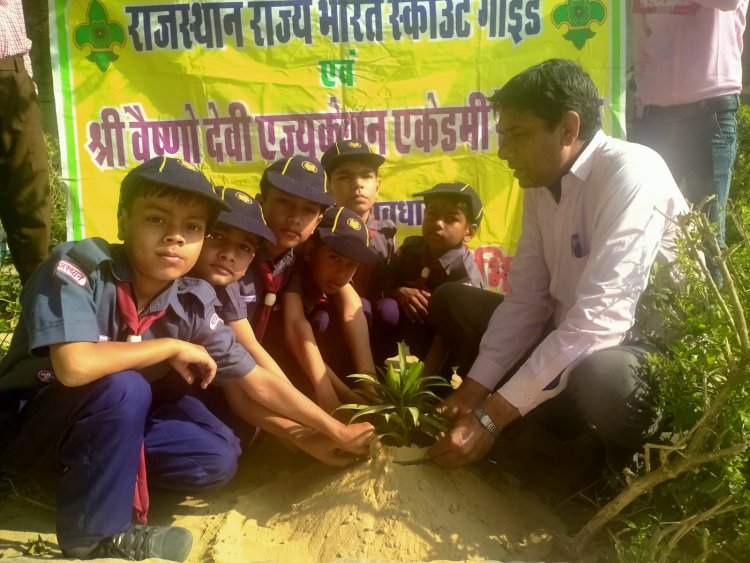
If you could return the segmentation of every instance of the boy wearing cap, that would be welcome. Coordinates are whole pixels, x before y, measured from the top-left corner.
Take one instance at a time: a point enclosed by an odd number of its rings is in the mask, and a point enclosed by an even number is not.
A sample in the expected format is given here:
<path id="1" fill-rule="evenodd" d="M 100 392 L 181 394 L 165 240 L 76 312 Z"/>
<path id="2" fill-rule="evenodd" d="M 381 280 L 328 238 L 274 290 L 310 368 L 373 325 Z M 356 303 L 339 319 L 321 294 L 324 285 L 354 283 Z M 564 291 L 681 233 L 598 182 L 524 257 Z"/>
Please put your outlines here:
<path id="1" fill-rule="evenodd" d="M 484 289 L 484 281 L 471 253 L 466 246 L 476 234 L 483 212 L 481 200 L 471 186 L 463 182 L 439 183 L 429 190 L 413 194 L 424 198 L 425 206 L 422 236 L 408 237 L 398 251 L 388 273 L 384 296 L 395 300 L 401 313 L 399 322 L 403 338 L 417 356 L 424 357 L 432 340 L 432 334 L 427 321 L 429 299 L 433 291 L 441 284 L 447 282 L 458 282 Z"/>
<path id="2" fill-rule="evenodd" d="M 309 382 L 321 407 L 330 413 L 341 404 L 341 399 L 348 401 L 359 400 L 340 377 L 353 373 L 375 373 L 375 367 L 370 349 L 368 330 L 360 298 L 350 283 L 360 264 L 372 264 L 378 259 L 370 246 L 369 232 L 360 217 L 349 209 L 336 206 L 326 211 L 318 228 L 303 248 L 302 257 L 295 267 L 295 273 L 283 296 L 284 333 L 288 347 L 298 362 L 298 369 L 289 368 L 287 372 L 294 383 L 309 390 L 308 382 L 295 374 L 301 370 Z"/>
<path id="3" fill-rule="evenodd" d="M 190 551 L 192 539 L 187 529 L 131 524 L 134 509 L 139 520 L 145 523 L 148 501 L 145 479 L 157 487 L 194 492 L 222 486 L 235 474 L 238 449 L 236 437 L 191 394 L 171 403 L 160 401 L 149 384 L 174 371 L 190 384 L 197 380 L 202 387 L 236 381 L 242 391 L 269 408 L 338 439 L 342 448 L 364 452 L 372 428 L 340 425 L 274 375 L 256 364 L 214 312 L 215 292 L 203 281 L 182 277 L 197 261 L 207 227 L 225 205 L 215 194 L 207 178 L 187 162 L 159 156 L 131 170 L 123 180 L 118 211 L 118 234 L 124 244 L 109 244 L 101 238 L 61 244 L 33 275 L 22 293 L 22 314 L 8 353 L 0 365 L 0 387 L 4 402 L 15 401 L 19 408 L 19 425 L 0 457 L 12 473 L 60 474 L 57 502 L 57 538 L 65 556 L 87 559 L 104 556 L 134 559 L 158 557 L 182 562 Z"/>
<path id="4" fill-rule="evenodd" d="M 299 156 L 292 156 L 275 161 L 264 171 L 260 184 L 261 192 L 255 197 L 261 205 L 266 222 L 276 239 L 275 243 L 267 243 L 261 246 L 255 259 L 239 282 L 241 296 L 247 307 L 247 316 L 251 323 L 256 337 L 275 358 L 277 354 L 272 348 L 281 337 L 279 333 L 280 319 L 276 319 L 272 324 L 273 338 L 264 339 L 270 320 L 276 316 L 272 314 L 278 296 L 290 278 L 295 259 L 294 249 L 306 241 L 320 222 L 324 210 L 335 203 L 328 190 L 326 175 L 320 163 L 315 159 Z M 278 353 L 284 353 L 282 346 Z"/>
<path id="5" fill-rule="evenodd" d="M 330 146 L 325 152 L 321 160 L 329 179 L 331 190 L 337 205 L 348 208 L 360 216 L 369 231 L 371 249 L 377 254 L 378 260 L 373 264 L 363 264 L 355 273 L 352 283 L 360 296 L 372 302 L 380 298 L 387 266 L 393 258 L 396 248 L 395 237 L 397 228 L 392 220 L 376 220 L 371 210 L 378 197 L 380 184 L 379 169 L 386 159 L 364 142 L 353 139 L 339 141 Z"/>
<path id="6" fill-rule="evenodd" d="M 275 235 L 268 227 L 258 202 L 246 193 L 232 188 L 217 187 L 216 192 L 231 209 L 220 213 L 215 225 L 206 238 L 198 260 L 188 275 L 207 281 L 214 287 L 218 301 L 216 312 L 222 320 L 233 329 L 236 340 L 246 348 L 257 364 L 279 375 L 288 381 L 279 366 L 257 340 L 248 321 L 245 304 L 241 299 L 238 281 L 246 272 L 261 244 L 276 244 Z M 224 393 L 212 393 L 203 399 L 212 411 L 240 435 L 246 425 L 231 416 L 230 412 L 243 420 L 290 441 L 312 456 L 328 464 L 341 466 L 351 462 L 352 457 L 341 453 L 336 442 L 324 434 L 278 414 L 244 394 L 231 382 L 222 388 Z"/>

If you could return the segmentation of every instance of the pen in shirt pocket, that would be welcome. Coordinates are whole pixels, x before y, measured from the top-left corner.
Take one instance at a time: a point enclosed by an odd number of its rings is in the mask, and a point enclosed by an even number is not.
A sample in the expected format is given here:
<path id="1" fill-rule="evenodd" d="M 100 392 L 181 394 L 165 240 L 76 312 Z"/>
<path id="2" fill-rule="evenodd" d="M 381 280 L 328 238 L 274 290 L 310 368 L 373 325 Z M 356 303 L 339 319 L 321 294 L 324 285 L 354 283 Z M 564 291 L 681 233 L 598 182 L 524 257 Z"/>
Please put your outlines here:
<path id="1" fill-rule="evenodd" d="M 578 258 L 582 258 L 585 254 L 579 235 L 576 233 L 571 236 L 571 252 L 573 257 Z"/>

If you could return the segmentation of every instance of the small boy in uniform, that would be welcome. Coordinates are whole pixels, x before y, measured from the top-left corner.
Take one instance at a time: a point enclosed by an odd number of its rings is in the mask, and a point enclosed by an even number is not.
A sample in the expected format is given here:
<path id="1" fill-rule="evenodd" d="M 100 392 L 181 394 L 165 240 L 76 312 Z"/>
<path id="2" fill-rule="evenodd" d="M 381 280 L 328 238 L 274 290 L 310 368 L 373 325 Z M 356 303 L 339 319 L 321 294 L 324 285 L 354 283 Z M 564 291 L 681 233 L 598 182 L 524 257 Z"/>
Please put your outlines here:
<path id="1" fill-rule="evenodd" d="M 484 289 L 484 281 L 471 253 L 466 246 L 475 236 L 483 214 L 483 208 L 480 198 L 471 186 L 463 182 L 439 183 L 428 190 L 413 194 L 424 198 L 425 207 L 422 236 L 408 237 L 397 251 L 396 256 L 389 269 L 384 296 L 396 300 L 401 315 L 399 321 L 401 336 L 410 346 L 415 355 L 424 358 L 433 339 L 427 320 L 429 300 L 432 293 L 440 284 L 447 282 L 458 282 Z M 391 350 L 395 354 L 395 342 Z"/>
<path id="2" fill-rule="evenodd" d="M 335 203 L 328 190 L 326 175 L 320 163 L 315 159 L 299 156 L 292 156 L 275 161 L 265 170 L 260 183 L 261 192 L 256 196 L 268 226 L 274 234 L 276 242 L 262 245 L 247 272 L 239 281 L 241 296 L 247 307 L 247 316 L 254 330 L 258 342 L 263 343 L 273 358 L 283 351 L 283 346 L 277 351 L 276 341 L 281 338 L 281 321 L 277 317 L 272 325 L 274 338 L 264 339 L 279 294 L 291 276 L 295 260 L 295 248 L 306 241 L 320 222 L 323 211 Z"/>
<path id="3" fill-rule="evenodd" d="M 350 209 L 360 216 L 369 231 L 370 247 L 378 256 L 378 260 L 373 264 L 362 264 L 355 273 L 352 283 L 360 296 L 372 303 L 381 298 L 386 268 L 393 258 L 396 247 L 395 239 L 396 225 L 392 220 L 376 220 L 371 210 L 379 194 L 380 182 L 379 169 L 386 159 L 364 142 L 353 139 L 339 141 L 330 146 L 323 155 L 321 160 L 329 179 L 331 190 L 337 205 Z"/>
<path id="4" fill-rule="evenodd" d="M 320 406 L 330 413 L 341 404 L 341 400 L 358 401 L 342 378 L 351 373 L 376 373 L 371 351 L 367 324 L 360 297 L 350 283 L 360 264 L 373 264 L 379 258 L 371 249 L 368 231 L 359 215 L 346 208 L 337 206 L 326 210 L 319 226 L 303 247 L 302 258 L 295 266 L 295 272 L 283 296 L 284 331 L 288 347 L 298 362 L 298 369 L 289 368 L 288 372 L 293 381 L 303 389 L 310 390 L 303 377 L 307 376 Z M 295 377 L 290 375 L 301 370 L 304 375 Z"/>
<path id="5" fill-rule="evenodd" d="M 370 248 L 379 256 L 375 264 L 360 264 L 351 283 L 362 299 L 362 305 L 370 327 L 372 352 L 377 365 L 381 365 L 391 350 L 393 327 L 398 324 L 399 312 L 396 303 L 390 299 L 383 299 L 382 291 L 385 287 L 387 270 L 395 255 L 397 245 L 395 238 L 397 230 L 395 223 L 389 219 L 375 219 L 372 209 L 379 194 L 380 182 L 379 169 L 386 159 L 363 141 L 354 139 L 339 141 L 328 148 L 321 159 L 329 178 L 331 189 L 337 204 L 352 210 L 364 220 L 370 236 Z"/>
<path id="6" fill-rule="evenodd" d="M 159 156 L 131 170 L 122 182 L 118 214 L 118 235 L 124 244 L 110 244 L 99 238 L 61 244 L 33 275 L 22 293 L 22 314 L 8 353 L 0 365 L 0 388 L 5 398 L 14 397 L 19 407 L 19 426 L 0 457 L 8 470 L 15 473 L 59 474 L 57 505 L 57 538 L 65 556 L 88 559 L 104 556 L 139 560 L 156 557 L 182 562 L 191 550 L 192 538 L 188 529 L 131 524 L 133 510 L 145 524 L 148 499 L 144 478 L 153 486 L 194 493 L 223 485 L 234 475 L 239 451 L 236 437 L 194 395 L 186 394 L 174 402 L 159 401 L 150 384 L 175 370 L 189 385 L 197 380 L 204 389 L 216 378 L 217 385 L 235 381 L 241 391 L 275 412 L 336 438 L 342 448 L 364 453 L 373 428 L 340 425 L 277 376 L 257 365 L 214 311 L 215 293 L 205 281 L 182 277 L 196 264 L 207 228 L 224 206 L 205 176 L 187 162 Z"/>
<path id="7" fill-rule="evenodd" d="M 233 329 L 237 341 L 245 347 L 258 364 L 286 379 L 280 367 L 258 342 L 247 319 L 246 307 L 240 296 L 238 280 L 244 276 L 256 253 L 263 244 L 276 244 L 276 237 L 267 225 L 259 203 L 245 192 L 230 188 L 216 188 L 217 193 L 231 209 L 220 213 L 214 227 L 206 238 L 199 258 L 189 275 L 207 281 L 214 287 L 219 303 L 216 307 L 217 313 L 225 323 Z M 234 389 L 232 382 L 222 388 L 225 393 L 215 389 L 206 401 L 210 408 L 240 436 L 248 428 L 244 421 L 290 441 L 304 451 L 323 462 L 340 466 L 351 462 L 352 458 L 339 452 L 337 443 L 323 434 L 291 420 L 277 415 L 262 405 Z"/>

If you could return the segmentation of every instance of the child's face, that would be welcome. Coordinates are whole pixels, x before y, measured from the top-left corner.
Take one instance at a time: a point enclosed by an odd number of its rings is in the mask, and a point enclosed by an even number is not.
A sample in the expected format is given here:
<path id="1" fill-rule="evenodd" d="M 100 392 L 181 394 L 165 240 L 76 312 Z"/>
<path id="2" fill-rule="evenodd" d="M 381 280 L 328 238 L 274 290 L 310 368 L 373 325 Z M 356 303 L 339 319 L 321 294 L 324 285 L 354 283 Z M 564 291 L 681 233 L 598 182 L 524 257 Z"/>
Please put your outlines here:
<path id="1" fill-rule="evenodd" d="M 326 245 L 322 243 L 318 243 L 314 248 L 312 252 L 306 256 L 306 260 L 311 261 L 310 270 L 313 280 L 322 292 L 330 295 L 335 293 L 350 282 L 358 266 L 358 262 L 354 261 L 339 254 L 331 249 Z"/>
<path id="2" fill-rule="evenodd" d="M 462 242 L 467 244 L 476 233 L 477 225 L 468 224 L 466 215 L 459 206 L 458 202 L 452 199 L 436 196 L 427 199 L 422 229 L 422 233 L 426 244 L 434 258 L 437 258 L 449 250 L 453 249 Z"/>
<path id="3" fill-rule="evenodd" d="M 348 208 L 364 218 L 374 204 L 379 192 L 380 179 L 376 171 L 365 163 L 354 160 L 347 160 L 336 167 L 330 177 L 331 191 L 336 200 L 337 205 Z"/>
<path id="4" fill-rule="evenodd" d="M 218 224 L 205 240 L 198 261 L 190 274 L 206 281 L 215 286 L 227 285 L 241 278 L 245 273 L 253 259 L 260 241 L 258 236 L 228 225 Z"/>
<path id="5" fill-rule="evenodd" d="M 184 275 L 193 268 L 201 251 L 209 212 L 207 203 L 197 198 L 187 198 L 176 204 L 176 199 L 169 197 L 152 195 L 134 199 L 131 210 L 123 210 L 118 218 L 118 235 L 124 242 L 124 247 L 134 273 L 136 286 L 141 293 L 159 292 L 166 284 Z"/>
<path id="6" fill-rule="evenodd" d="M 259 195 L 256 199 L 260 202 L 268 226 L 273 232 L 277 240 L 277 247 L 283 250 L 296 247 L 306 241 L 320 222 L 322 218 L 321 205 L 292 195 L 272 187 L 266 196 Z"/>

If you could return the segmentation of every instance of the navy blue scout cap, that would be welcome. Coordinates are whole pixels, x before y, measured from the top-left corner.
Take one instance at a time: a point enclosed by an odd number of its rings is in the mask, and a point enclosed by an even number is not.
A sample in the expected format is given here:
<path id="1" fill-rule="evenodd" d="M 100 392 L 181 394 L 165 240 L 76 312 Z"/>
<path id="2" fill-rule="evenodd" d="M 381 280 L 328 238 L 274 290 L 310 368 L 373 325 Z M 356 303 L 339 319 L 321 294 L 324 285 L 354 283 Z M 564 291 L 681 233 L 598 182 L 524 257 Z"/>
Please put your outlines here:
<path id="1" fill-rule="evenodd" d="M 335 199 L 328 192 L 327 179 L 321 163 L 315 159 L 296 155 L 291 157 L 281 159 L 276 161 L 266 168 L 261 179 L 261 186 L 270 185 L 287 193 L 318 204 L 328 206 L 334 205 Z"/>
<path id="2" fill-rule="evenodd" d="M 355 159 L 359 161 L 364 161 L 376 171 L 384 162 L 386 158 L 374 151 L 372 147 L 358 140 L 343 140 L 335 143 L 326 150 L 321 159 L 323 166 L 328 174 L 330 175 L 336 167 L 344 161 L 350 159 Z"/>
<path id="3" fill-rule="evenodd" d="M 215 191 L 230 208 L 230 211 L 224 211 L 219 214 L 216 222 L 233 227 L 245 232 L 256 235 L 275 244 L 276 237 L 266 223 L 260 206 L 257 201 L 246 193 L 236 189 L 224 187 L 216 187 Z"/>
<path id="4" fill-rule="evenodd" d="M 121 201 L 124 194 L 142 181 L 146 181 L 178 190 L 204 198 L 215 207 L 221 210 L 229 210 L 229 206 L 215 193 L 212 185 L 203 173 L 194 165 L 183 160 L 164 156 L 159 156 L 143 163 L 129 171 L 121 183 Z"/>
<path id="5" fill-rule="evenodd" d="M 482 218 L 484 210 L 480 199 L 478 195 L 470 185 L 463 182 L 451 182 L 449 183 L 440 183 L 428 190 L 412 194 L 415 196 L 422 196 L 426 199 L 430 196 L 441 194 L 447 194 L 462 197 L 466 199 L 470 206 L 472 217 L 469 217 L 470 224 L 479 224 Z"/>
<path id="6" fill-rule="evenodd" d="M 337 206 L 330 208 L 324 212 L 321 222 L 317 229 L 318 236 L 325 245 L 345 257 L 360 263 L 373 263 L 378 260 L 378 256 L 370 247 L 369 231 L 359 215 L 346 208 Z"/>

